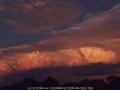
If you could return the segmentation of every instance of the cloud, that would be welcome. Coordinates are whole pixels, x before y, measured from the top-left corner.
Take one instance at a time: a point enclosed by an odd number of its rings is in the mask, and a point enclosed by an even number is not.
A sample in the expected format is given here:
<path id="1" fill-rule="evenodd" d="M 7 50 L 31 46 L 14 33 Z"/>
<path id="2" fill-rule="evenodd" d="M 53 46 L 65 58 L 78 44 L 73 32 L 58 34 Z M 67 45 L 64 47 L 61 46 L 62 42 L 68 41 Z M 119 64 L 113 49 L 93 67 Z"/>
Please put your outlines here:
<path id="1" fill-rule="evenodd" d="M 4 10 L 4 8 L 2 7 L 0 7 L 0 11 Z"/>
<path id="2" fill-rule="evenodd" d="M 59 67 L 53 67 L 41 68 L 37 68 L 36 70 L 36 68 L 28 70 L 23 72 L 19 72 L 13 73 L 10 74 L 5 77 L 4 76 L 4 80 L 5 80 L 7 84 L 9 82 L 14 84 L 15 82 L 19 82 L 24 76 L 29 77 L 33 77 L 36 79 L 34 80 L 40 81 L 44 81 L 42 80 L 48 76 L 48 75 L 52 76 L 56 78 L 61 82 L 67 82 L 65 81 L 69 82 L 67 81 L 71 82 L 73 80 L 69 79 L 72 78 L 74 79 L 75 76 L 78 79 L 74 80 L 73 81 L 77 82 L 86 78 L 91 79 L 92 76 L 94 80 L 96 77 L 99 78 L 103 78 L 103 75 L 107 75 L 105 77 L 109 76 L 110 75 L 120 75 L 120 71 L 110 71 L 114 69 L 119 69 L 120 67 L 120 63 L 114 64 L 109 64 L 111 65 L 107 64 L 99 63 L 95 63 L 93 64 L 78 66 L 70 67 L 68 68 L 67 66 L 67 68 L 63 66 Z M 70 78 L 68 78 L 69 76 Z"/>
<path id="3" fill-rule="evenodd" d="M 69 38 L 67 37 L 54 37 L 54 38 L 41 41 L 38 42 L 38 48 L 42 51 L 47 51 L 45 52 L 49 51 L 47 52 L 52 51 L 56 51 L 64 48 L 68 48 L 64 46 L 66 46 L 69 45 L 70 41 L 69 43 Z M 43 49 L 43 47 L 44 47 L 44 48 Z"/>
<path id="4" fill-rule="evenodd" d="M 97 15 L 88 15 L 88 19 L 84 21 L 82 25 L 83 25 L 84 28 L 87 24 L 86 30 L 87 29 L 88 30 L 102 32 L 98 35 L 101 35 L 101 33 L 108 35 L 106 34 L 111 34 L 114 35 L 112 33 L 113 31 L 115 35 L 116 33 L 115 32 L 118 32 L 120 27 L 119 28 L 120 14 L 120 4 L 119 4 L 115 6 L 109 10 L 105 12 L 101 13 L 100 13 Z M 108 31 L 111 31 L 109 33 L 105 33 Z"/>
<path id="5" fill-rule="evenodd" d="M 1 8 L 5 8 L 0 12 L 5 12 L 0 16 L 4 17 L 3 20 L 6 24 L 7 22 L 7 26 L 10 26 L 11 29 L 9 29 L 10 31 L 21 32 L 27 33 L 38 32 L 41 30 L 46 30 L 56 28 L 61 26 L 61 25 L 65 26 L 66 25 L 70 22 L 72 21 L 80 15 L 83 9 L 82 6 L 73 1 L 65 0 L 67 1 L 61 0 L 63 1 L 49 0 L 50 1 L 44 0 L 37 0 L 31 1 L 33 0 L 19 1 L 12 1 L 6 0 L 4 1 L 0 1 L 1 3 Z"/>
<path id="6" fill-rule="evenodd" d="M 113 39 L 108 39 L 105 41 L 116 43 L 116 42 L 120 43 L 120 38 L 115 38 Z"/>
<path id="7" fill-rule="evenodd" d="M 19 46 L 9 47 L 5 48 L 1 48 L 0 51 L 0 61 L 14 62 L 15 61 L 23 55 L 28 52 L 34 51 L 30 49 L 29 50 L 30 45 L 21 45 Z"/>
<path id="8" fill-rule="evenodd" d="M 1 61 L 0 64 L 0 77 L 5 75 L 8 74 L 12 73 L 14 71 L 22 71 L 31 69 L 36 68 L 40 68 L 51 67 L 52 66 L 52 62 L 50 58 L 50 57 L 47 56 L 43 54 L 38 51 L 34 51 L 31 53 L 27 53 L 20 57 L 19 58 L 17 61 L 16 63 L 16 61 L 12 62 L 6 62 L 8 63 Z"/>
<path id="9" fill-rule="evenodd" d="M 84 55 L 85 59 L 89 60 L 88 61 L 88 63 L 92 63 L 103 62 L 107 63 L 114 62 L 114 61 L 116 57 L 116 53 L 110 50 L 106 51 L 101 48 L 93 47 L 82 47 L 84 48 L 80 48 L 81 53 Z"/>
<path id="10" fill-rule="evenodd" d="M 105 41 L 107 45 L 107 46 L 111 47 L 115 48 L 114 49 L 117 53 L 119 56 L 119 48 L 120 42 L 120 38 L 109 38 L 111 39 L 106 39 L 106 41 Z"/>
<path id="11" fill-rule="evenodd" d="M 103 12 L 92 14 L 87 14 L 84 20 L 82 20 L 84 21 L 80 23 L 75 25 L 70 28 L 66 29 L 62 31 L 59 31 L 67 34 L 69 34 L 77 38 L 78 37 L 82 37 L 90 39 L 96 39 L 100 40 L 98 39 L 113 38 L 119 38 L 120 36 L 120 30 L 119 32 L 120 26 L 119 27 L 120 17 L 120 4 L 117 4 L 117 5 L 110 9 L 110 10 Z"/>
<path id="12" fill-rule="evenodd" d="M 67 59 L 62 62 L 66 63 L 66 66 L 76 66 L 83 65 L 87 65 L 91 63 L 100 63 L 98 62 L 106 63 L 111 64 L 109 63 L 114 63 L 118 62 L 117 60 L 116 53 L 110 50 L 104 50 L 103 48 L 95 47 L 80 47 L 82 48 L 70 49 L 66 49 L 58 51 L 59 52 L 60 52 L 65 55 L 71 57 Z"/>
<path id="13" fill-rule="evenodd" d="M 0 49 L 0 54 L 1 58 L 0 61 L 3 63 L 0 63 L 0 76 L 3 76 L 14 72 L 14 70 L 23 72 L 25 70 L 27 71 L 38 68 L 41 70 L 40 76 L 42 72 L 46 74 L 44 69 L 42 68 L 53 68 L 51 69 L 47 69 L 47 71 L 52 71 L 54 67 L 55 72 L 55 74 L 53 70 L 54 75 L 56 75 L 56 72 L 60 70 L 65 76 L 64 72 L 68 72 L 67 75 L 79 75 L 77 76 L 91 75 L 112 74 L 114 70 L 110 72 L 107 72 L 108 68 L 104 70 L 103 66 L 105 67 L 108 66 L 112 68 L 110 65 L 117 62 L 116 60 L 117 56 L 119 49 L 120 33 L 119 29 L 120 29 L 119 23 L 120 19 L 120 6 L 119 4 L 107 11 L 99 13 L 86 15 L 85 19 L 83 22 L 76 25 L 70 28 L 60 31 L 57 32 L 58 36 L 51 39 L 47 39 L 39 42 L 35 44 L 23 45 L 15 47 L 11 47 L 5 48 Z M 67 2 L 58 4 L 58 2 L 55 2 L 51 3 L 51 0 L 50 1 L 46 0 L 34 1 L 31 0 L 27 1 L 16 1 L 12 0 L 7 3 L 8 0 L 6 0 L 6 2 L 2 5 L 0 5 L 0 12 L 4 12 L 1 16 L 6 23 L 6 25 L 10 25 L 10 31 L 15 31 L 14 27 L 15 28 L 19 28 L 15 30 L 17 31 L 15 32 L 38 32 L 42 29 L 50 29 L 54 28 L 59 27 L 64 24 L 68 23 L 72 21 L 78 16 L 80 15 L 81 11 L 81 5 L 80 8 L 75 4 L 77 3 L 71 4 L 74 2 L 67 3 Z M 91 63 L 95 63 L 99 66 L 98 62 L 102 62 L 105 66 L 104 65 L 100 65 L 100 67 L 96 69 L 97 66 L 93 67 L 92 67 Z M 114 51 L 113 44 L 110 43 L 116 43 L 115 47 L 117 47 L 117 51 Z M 63 66 L 66 67 L 61 69 L 56 68 L 58 66 Z M 10 61 L 8 63 L 4 63 L 5 59 Z M 75 5 L 78 7 L 73 8 L 74 6 Z M 65 35 L 67 36 L 65 37 L 61 37 Z M 16 64 L 10 64 L 11 62 Z M 39 70 L 35 73 L 36 74 L 37 74 Z M 88 64 L 89 67 L 87 67 Z M 58 13 L 60 12 L 61 14 Z M 38 51 L 35 50 L 40 50 Z M 116 63 L 114 66 L 115 67 Z M 68 69 L 65 68 L 67 67 Z M 77 68 L 74 67 L 79 67 Z M 61 75 L 63 74 L 58 74 Z"/>
<path id="14" fill-rule="evenodd" d="M 75 75 L 80 76 L 95 76 L 98 75 L 96 76 L 100 75 L 104 75 L 115 74 L 119 74 L 120 72 L 118 71 L 110 71 L 114 69 L 119 69 L 120 67 L 119 65 L 120 63 L 112 64 L 97 63 L 90 63 L 92 64 L 79 66 L 68 68 L 69 73 L 70 72 L 74 72 L 71 74 L 73 75 L 77 76 Z M 79 69 L 79 73 L 78 71 Z"/>
<path id="15" fill-rule="evenodd" d="M 32 49 L 36 51 L 31 52 L 26 50 L 31 47 L 27 46 L 28 47 L 24 46 L 20 46 L 18 47 L 12 47 L 5 49 L 1 49 L 2 52 L 2 56 L 1 61 L 3 61 L 7 60 L 7 62 L 12 63 L 16 63 L 16 60 L 18 60 L 17 66 L 16 66 L 17 68 L 22 70 L 23 69 L 40 68 L 44 67 L 59 66 L 75 66 L 88 64 L 93 63 L 103 62 L 104 63 L 112 63 L 116 62 L 117 56 L 116 58 L 116 53 L 110 50 L 108 50 L 108 51 L 98 47 L 85 47 L 66 49 L 68 48 L 61 50 L 56 51 L 42 52 L 37 51 L 34 49 Z M 20 48 L 21 50 L 25 49 L 25 52 L 19 52 Z M 9 55 L 4 55 L 3 52 L 3 51 L 9 53 L 7 54 Z M 12 52 L 11 52 L 12 54 L 8 54 L 10 53 L 10 51 L 14 51 Z M 38 48 L 37 46 L 36 50 Z M 15 50 L 19 49 L 18 50 L 18 51 Z M 40 50 L 39 48 L 38 50 Z"/>
<path id="16" fill-rule="evenodd" d="M 106 51 L 100 48 L 94 47 L 80 47 L 82 48 L 74 49 L 68 49 L 60 51 L 55 52 L 53 53 L 58 53 L 58 54 L 58 56 L 56 56 L 55 55 L 57 55 L 57 54 L 55 54 L 49 52 L 49 54 L 45 53 L 45 55 L 42 51 L 42 53 L 38 51 L 34 51 L 30 53 L 27 53 L 21 56 L 18 60 L 13 63 L 5 63 L 1 61 L 0 66 L 0 76 L 2 76 L 13 73 L 13 72 L 16 73 L 20 71 L 22 72 L 33 69 L 39 68 L 43 69 L 41 68 L 47 68 L 62 67 L 71 68 L 75 66 L 79 66 L 90 65 L 92 63 L 96 63 L 94 64 L 101 62 L 101 63 L 105 63 L 109 64 L 116 63 L 116 56 L 115 52 L 114 52 L 110 50 Z M 63 59 L 62 58 L 63 56 L 67 57 Z M 72 75 L 72 71 L 69 71 L 71 72 L 67 74 L 70 74 L 71 73 Z M 53 56 L 54 58 L 55 56 L 56 58 L 53 59 Z M 51 57 L 48 56 L 51 56 L 54 55 Z M 60 56 L 61 58 L 61 59 L 59 58 Z M 50 53 L 51 55 L 49 55 Z"/>
<path id="17" fill-rule="evenodd" d="M 83 63 L 82 59 L 76 58 L 72 58 L 74 59 L 69 60 L 67 64 L 69 66 L 76 66 L 83 65 L 84 61 Z"/>
<path id="18" fill-rule="evenodd" d="M 4 62 L 0 62 L 0 77 L 6 75 L 6 74 L 10 74 L 12 71 L 12 70 L 9 64 L 8 64 Z"/>
<path id="19" fill-rule="evenodd" d="M 16 67 L 17 70 L 25 70 L 35 68 L 37 68 L 50 67 L 52 63 L 50 58 L 47 56 L 43 54 L 38 51 L 30 53 L 24 55 L 24 56 L 19 59 Z"/>
<path id="20" fill-rule="evenodd" d="M 109 49 L 113 49 L 112 46 L 114 45 L 112 45 L 107 42 L 106 43 L 106 39 L 110 39 L 119 38 L 120 34 L 119 29 L 120 28 L 118 23 L 119 23 L 119 4 L 115 6 L 114 7 L 107 11 L 95 14 L 88 14 L 83 22 L 76 25 L 70 28 L 61 31 L 59 32 L 58 30 L 58 36 L 54 37 L 50 39 L 42 40 L 44 41 L 39 41 L 39 43 L 35 45 L 36 44 L 30 45 L 30 49 L 29 47 L 25 49 L 19 49 L 13 52 L 30 52 L 35 50 L 39 50 L 44 52 L 47 51 L 56 51 L 64 49 L 71 49 L 75 47 L 77 48 L 82 47 L 93 47 L 100 47 Z M 10 52 L 14 51 L 11 48 Z M 115 17 L 112 17 L 112 15 L 115 15 Z M 63 37 L 65 35 L 67 36 L 65 37 Z M 62 37 L 60 35 L 63 35 Z M 6 51 L 5 55 L 7 53 Z M 112 23 L 114 24 L 109 24 Z"/>
<path id="21" fill-rule="evenodd" d="M 62 49 L 66 49 L 64 48 L 63 47 L 65 47 L 65 46 L 70 48 L 70 49 L 74 48 L 85 47 L 95 47 L 104 48 L 108 50 L 109 50 L 109 49 L 114 51 L 118 54 L 120 53 L 117 51 L 120 51 L 119 46 L 120 30 L 120 24 L 119 26 L 120 18 L 120 4 L 117 4 L 117 5 L 110 9 L 106 11 L 92 14 L 87 14 L 84 20 L 80 23 L 70 27 L 71 28 L 68 28 L 57 32 L 59 33 L 67 36 L 69 38 L 66 41 L 67 44 L 64 44 L 63 42 L 62 47 Z M 113 38 L 115 42 L 113 44 Z M 56 43 L 58 42 L 59 44 L 59 41 L 56 41 Z M 106 41 L 107 39 L 107 43 Z"/>

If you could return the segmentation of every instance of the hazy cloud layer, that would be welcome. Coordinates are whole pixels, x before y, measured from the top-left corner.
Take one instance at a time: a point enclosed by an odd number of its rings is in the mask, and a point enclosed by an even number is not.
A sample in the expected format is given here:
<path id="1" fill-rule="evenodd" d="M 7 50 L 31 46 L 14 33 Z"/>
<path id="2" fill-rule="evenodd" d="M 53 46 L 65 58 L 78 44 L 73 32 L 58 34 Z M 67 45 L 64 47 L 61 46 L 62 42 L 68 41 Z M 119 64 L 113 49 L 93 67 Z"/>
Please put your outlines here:
<path id="1" fill-rule="evenodd" d="M 87 47 L 91 46 L 94 47 L 100 47 L 104 48 L 108 50 L 109 49 L 113 49 L 112 47 L 116 46 L 117 48 L 119 45 L 119 43 L 116 44 L 118 45 L 114 45 L 109 42 L 108 43 L 109 39 L 114 39 L 119 38 L 120 34 L 119 29 L 120 29 L 119 24 L 120 19 L 119 15 L 120 9 L 119 10 L 120 6 L 119 4 L 109 10 L 104 12 L 102 12 L 98 14 L 92 15 L 93 14 L 88 14 L 85 19 L 82 23 L 78 24 L 77 25 L 67 29 L 64 29 L 61 31 L 56 32 L 56 36 L 54 36 L 50 39 L 42 40 L 44 41 L 39 41 L 37 44 L 29 45 L 28 49 L 19 49 L 15 51 L 11 49 L 10 52 L 14 51 L 15 52 L 22 52 L 27 51 L 31 52 L 35 50 L 39 50 L 44 52 L 45 51 L 56 51 L 64 49 L 84 47 L 84 46 Z M 114 14 L 114 18 L 113 16 Z M 64 36 L 61 36 L 62 35 Z"/>
<path id="2" fill-rule="evenodd" d="M 79 4 L 78 4 L 72 0 L 68 0 L 64 1 L 65 0 L 60 1 L 56 0 L 48 0 L 50 1 L 44 0 L 28 0 L 22 1 L 18 0 L 14 1 L 15 0 L 8 1 L 10 0 L 3 0 L 5 1 L 0 1 L 0 12 L 2 12 L 1 17 L 2 17 L 2 21 L 3 21 L 7 24 L 4 24 L 4 26 L 6 25 L 10 27 L 9 31 L 22 32 L 28 33 L 35 32 L 39 32 L 40 30 L 44 30 L 56 28 L 61 26 L 62 24 L 63 26 L 72 21 L 76 18 L 82 13 L 83 9 L 81 5 Z"/>
<path id="3" fill-rule="evenodd" d="M 107 11 L 96 14 L 90 14 L 86 15 L 86 19 L 81 23 L 80 24 L 76 24 L 76 25 L 68 29 L 61 31 L 59 32 L 70 35 L 71 37 L 78 38 L 82 38 L 83 40 L 87 40 L 87 38 L 89 42 L 89 40 L 92 41 L 97 40 L 101 41 L 100 40 L 104 41 L 104 39 L 106 39 L 119 38 L 120 36 L 120 30 L 119 32 L 120 26 L 120 4 L 119 4 L 115 6 L 114 7 Z"/>

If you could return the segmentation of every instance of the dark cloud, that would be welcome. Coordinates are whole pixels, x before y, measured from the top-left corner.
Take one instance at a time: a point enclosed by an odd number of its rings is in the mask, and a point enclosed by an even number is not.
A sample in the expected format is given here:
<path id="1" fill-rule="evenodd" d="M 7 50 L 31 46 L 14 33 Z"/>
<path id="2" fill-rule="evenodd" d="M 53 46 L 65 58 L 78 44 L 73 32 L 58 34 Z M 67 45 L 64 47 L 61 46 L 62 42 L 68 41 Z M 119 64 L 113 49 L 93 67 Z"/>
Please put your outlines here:
<path id="1" fill-rule="evenodd" d="M 74 75 L 76 78 L 77 76 L 81 77 L 85 76 L 83 77 L 86 78 L 90 76 L 96 76 L 109 75 L 107 76 L 111 75 L 120 74 L 120 71 L 109 71 L 111 70 L 120 69 L 120 63 L 112 64 L 108 64 L 98 63 L 96 64 L 94 63 L 92 64 L 80 66 L 68 67 L 57 67 L 41 68 L 32 69 L 28 70 L 19 72 L 13 72 L 10 74 L 3 77 L 4 81 L 8 81 L 5 83 L 10 83 L 10 82 L 14 84 L 15 82 L 19 81 L 24 77 L 34 77 L 37 81 L 41 81 L 49 75 L 50 75 L 56 78 L 61 82 L 66 81 L 64 80 L 70 81 L 69 79 L 71 78 L 65 78 L 68 77 L 72 77 L 73 79 Z M 84 78 L 80 78 L 82 79 Z"/>
<path id="2" fill-rule="evenodd" d="M 40 68 L 36 69 L 31 70 L 33 69 L 26 71 L 25 70 L 22 74 L 21 72 L 21 77 L 23 75 L 28 75 L 29 77 L 29 75 L 33 76 L 36 75 L 37 72 L 41 73 L 39 74 L 44 74 L 54 72 L 58 73 L 56 72 L 61 72 L 66 73 L 67 71 L 67 75 L 73 75 L 77 76 L 75 75 L 80 76 L 91 76 L 102 75 L 115 74 L 120 73 L 120 72 L 115 71 L 111 71 L 109 70 L 120 69 L 120 63 L 114 64 L 110 64 L 96 63 L 92 63 L 94 64 L 90 63 L 92 64 L 80 66 L 68 67 L 58 67 L 44 68 L 38 69 Z M 17 73 L 15 74 L 19 76 L 20 75 L 20 72 L 19 75 Z"/>
<path id="3" fill-rule="evenodd" d="M 110 64 L 96 63 L 98 64 L 93 63 L 93 64 L 81 66 L 78 66 L 70 68 L 69 69 L 68 71 L 73 71 L 74 72 L 73 75 L 77 76 L 75 75 L 82 76 L 94 76 L 103 75 L 116 74 L 120 73 L 120 72 L 114 71 L 110 71 L 108 70 L 116 69 L 120 69 L 120 65 L 119 67 L 120 63 L 114 64 Z"/>
<path id="4" fill-rule="evenodd" d="M 115 37 L 119 38 L 120 34 L 119 29 L 120 28 L 119 25 L 120 17 L 119 12 L 120 12 L 119 8 L 120 8 L 119 4 L 115 6 L 107 11 L 96 14 L 90 14 L 86 15 L 86 17 L 82 23 L 78 24 L 75 26 L 73 26 L 70 28 L 62 30 L 62 31 L 60 30 L 56 32 L 57 36 L 56 37 L 52 37 L 55 35 L 53 34 L 51 34 L 51 38 L 50 39 L 46 38 L 48 39 L 41 41 L 37 40 L 39 41 L 39 44 L 31 44 L 28 48 L 24 49 L 13 50 L 13 52 L 22 52 L 27 51 L 29 52 L 33 50 L 48 51 L 55 51 L 68 48 L 77 48 L 85 46 L 94 46 L 106 48 L 109 46 L 104 43 L 103 43 L 106 39 L 117 38 Z M 26 3 L 29 7 L 29 4 L 34 9 L 36 10 L 41 7 L 43 7 L 42 11 L 52 8 L 53 11 L 50 12 L 53 12 L 54 10 L 54 8 L 58 10 L 57 12 L 60 10 L 64 12 L 63 8 L 61 7 L 57 7 L 57 6 L 59 2 L 59 5 L 63 4 L 64 8 L 66 7 L 66 11 L 69 11 L 70 9 L 68 10 L 69 5 L 73 5 L 76 3 L 74 2 L 74 4 L 70 4 L 73 3 L 71 0 L 68 4 L 68 1 L 62 2 L 56 1 L 52 3 L 57 3 L 53 5 L 53 4 L 49 3 L 52 1 L 47 2 L 45 1 L 39 1 L 40 4 L 40 2 L 44 3 L 43 6 L 35 6 L 35 3 L 37 3 L 37 1 L 16 1 L 17 2 L 13 1 L 10 2 L 19 3 L 20 3 L 21 6 L 19 7 L 21 11 L 23 7 L 29 14 L 29 10 L 33 10 L 31 9 L 26 8 Z M 34 37 L 37 37 L 33 35 L 30 39 L 32 40 L 27 39 L 26 43 L 27 42 L 34 41 Z M 33 13 L 27 15 L 29 16 L 28 17 L 26 16 L 26 21 L 27 19 L 28 21 L 27 17 L 28 19 L 30 17 L 35 18 L 30 15 L 33 14 Z M 23 20 L 21 19 L 16 19 L 19 15 L 12 18 L 19 21 L 19 20 Z M 13 7 L 15 6 L 8 5 L 8 7 L 14 8 Z M 26 23 L 27 24 L 30 24 L 25 22 L 26 24 L 24 24 L 24 22 L 21 23 L 27 26 Z M 53 13 L 49 14 L 51 15 L 47 14 L 48 16 L 53 15 Z M 56 25 L 52 23 L 54 20 L 49 24 Z M 47 34 L 52 32 L 47 32 L 49 33 L 45 33 L 49 36 L 49 35 Z M 7 2 L 6 3 L 2 5 L 5 6 Z M 20 38 L 20 40 L 22 44 L 22 40 Z M 60 18 L 61 21 L 63 17 Z M 56 31 L 54 30 L 53 30 L 53 33 Z M 39 36 L 43 37 L 45 36 L 41 36 L 42 34 Z M 4 53 L 7 53 L 7 51 L 5 52 L 4 50 Z M 45 19 L 43 18 L 40 21 Z M 17 6 L 15 7 L 18 7 L 18 5 L 16 4 Z M 47 8 L 47 6 L 49 7 L 51 8 Z M 72 10 L 71 10 L 71 14 L 72 12 L 73 14 Z M 32 26 L 33 25 L 28 25 L 30 26 Z M 28 30 L 27 28 L 25 31 Z M 41 15 L 45 13 L 40 14 Z M 50 20 L 46 21 L 49 22 L 49 21 Z M 38 26 L 42 27 L 39 25 L 38 25 Z M 25 35 L 24 38 L 26 38 Z M 15 14 L 17 15 L 16 12 Z M 34 22 L 29 22 L 32 23 Z M 34 26 L 36 27 L 35 24 Z M 23 41 L 25 42 L 24 39 Z M 55 8 L 56 6 L 57 8 Z M 77 12 L 76 10 L 75 12 Z M 24 17 L 24 13 L 23 16 Z M 57 16 L 59 16 L 58 14 Z M 64 14 L 63 16 L 65 16 Z M 39 20 L 38 18 L 37 20 Z M 35 22 L 37 22 L 36 20 Z M 47 27 L 46 25 L 45 27 Z M 32 38 L 33 36 L 33 40 Z M 26 15 L 26 13 L 25 14 Z"/>
<path id="5" fill-rule="evenodd" d="M 72 21 L 76 18 L 81 14 L 83 9 L 82 6 L 76 3 L 72 0 L 61 1 L 57 0 L 51 0 L 47 1 L 47 0 L 28 0 L 23 1 L 17 0 L 18 1 L 11 0 L 13 1 L 6 0 L 4 1 L 0 1 L 1 8 L 0 12 L 2 12 L 1 16 L 4 21 L 11 27 L 10 30 L 10 31 L 23 32 L 29 33 L 32 32 L 39 32 L 40 30 L 44 30 L 56 28 L 61 26 L 62 24 L 63 26 Z"/>
<path id="6" fill-rule="evenodd" d="M 119 31 L 120 25 L 119 27 L 120 19 L 120 14 L 119 16 L 120 8 L 120 4 L 117 5 L 107 11 L 98 13 L 99 14 L 87 14 L 86 17 L 82 23 L 78 24 L 77 25 L 65 30 L 65 31 L 62 32 L 66 33 L 64 32 L 71 33 L 71 35 L 79 35 L 80 37 L 84 37 L 83 36 L 88 38 L 92 38 L 97 37 L 95 38 L 100 38 L 101 35 L 103 36 L 101 38 L 105 38 L 105 37 L 109 38 L 109 37 L 113 38 L 115 37 L 119 37 L 120 32 Z"/>

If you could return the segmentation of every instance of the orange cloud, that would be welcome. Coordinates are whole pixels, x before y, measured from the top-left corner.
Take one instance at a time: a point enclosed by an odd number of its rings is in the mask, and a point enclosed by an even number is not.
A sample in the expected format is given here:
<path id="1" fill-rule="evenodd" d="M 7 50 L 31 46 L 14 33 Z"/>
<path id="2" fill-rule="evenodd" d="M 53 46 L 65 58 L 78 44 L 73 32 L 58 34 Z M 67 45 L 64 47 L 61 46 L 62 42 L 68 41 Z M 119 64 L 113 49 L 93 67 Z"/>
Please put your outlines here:
<path id="1" fill-rule="evenodd" d="M 3 76 L 12 72 L 12 70 L 8 64 L 4 62 L 0 62 L 0 76 Z"/>
<path id="2" fill-rule="evenodd" d="M 64 61 L 64 64 L 65 62 L 67 66 L 75 66 L 84 65 L 92 63 L 100 63 L 98 62 L 107 63 L 116 63 L 117 59 L 116 57 L 116 53 L 110 50 L 107 51 L 101 48 L 95 47 L 83 47 L 78 50 L 79 49 L 73 49 L 63 50 L 59 51 L 69 56 L 70 57 L 71 57 L 70 61 L 69 59 Z"/>
<path id="3" fill-rule="evenodd" d="M 85 59 L 89 60 L 88 61 L 88 63 L 92 63 L 103 62 L 109 62 L 107 63 L 111 62 L 115 62 L 114 61 L 116 57 L 116 53 L 110 50 L 106 51 L 101 48 L 93 47 L 82 47 L 84 48 L 80 48 L 81 53 L 84 55 Z"/>
<path id="4" fill-rule="evenodd" d="M 51 66 L 52 63 L 50 58 L 47 56 L 43 54 L 38 51 L 30 53 L 24 55 L 24 56 L 19 59 L 16 67 L 17 70 L 26 70 L 28 69 L 35 68 L 47 67 Z"/>
<path id="5" fill-rule="evenodd" d="M 69 66 L 76 66 L 83 65 L 82 59 L 76 58 L 74 58 L 72 59 L 67 62 L 68 67 Z"/>
<path id="6" fill-rule="evenodd" d="M 2 62 L 1 64 L 0 62 L 0 76 L 4 76 L 3 75 L 11 73 L 14 70 L 19 71 L 30 70 L 28 69 L 39 68 L 51 67 L 62 66 L 68 66 L 66 67 L 73 66 L 77 66 L 84 65 L 92 63 L 96 63 L 100 62 L 105 63 L 114 63 L 116 58 L 116 53 L 110 50 L 106 51 L 104 49 L 96 47 L 81 47 L 83 48 L 75 49 L 71 49 L 61 50 L 53 53 L 56 53 L 61 54 L 56 57 L 56 59 L 56 60 L 51 57 L 47 56 L 47 54 L 40 53 L 39 51 L 33 51 L 32 53 L 28 53 L 24 54 L 20 59 L 19 58 L 16 64 L 10 64 L 10 65 L 6 63 Z M 59 57 L 63 57 L 62 56 L 64 57 L 65 55 L 66 59 L 62 59 L 62 58 L 60 59 Z M 56 56 L 54 55 L 53 55 L 54 57 Z M 58 59 L 57 58 L 58 57 Z"/>
<path id="7" fill-rule="evenodd" d="M 112 42 L 118 42 L 119 43 L 120 42 L 120 38 L 116 38 L 112 39 L 108 39 L 105 41 Z"/>

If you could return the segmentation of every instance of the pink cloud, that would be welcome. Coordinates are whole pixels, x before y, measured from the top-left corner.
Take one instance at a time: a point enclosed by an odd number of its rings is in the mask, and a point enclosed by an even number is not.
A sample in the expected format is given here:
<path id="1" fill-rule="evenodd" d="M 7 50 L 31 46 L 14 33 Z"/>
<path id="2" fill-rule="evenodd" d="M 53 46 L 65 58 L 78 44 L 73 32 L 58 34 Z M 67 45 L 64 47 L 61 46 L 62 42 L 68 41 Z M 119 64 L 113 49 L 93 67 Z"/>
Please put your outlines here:
<path id="1" fill-rule="evenodd" d="M 6 63 L 4 62 L 0 62 L 0 76 L 3 76 L 12 72 L 12 68 Z"/>
<path id="2" fill-rule="evenodd" d="M 0 76 L 2 76 L 8 74 L 9 74 L 14 71 L 22 71 L 31 69 L 36 68 L 41 68 L 52 67 L 63 66 L 67 67 L 76 66 L 84 65 L 92 63 L 100 63 L 98 62 L 107 63 L 116 63 L 116 53 L 110 50 L 107 50 L 107 51 L 101 48 L 95 47 L 82 47 L 79 49 L 68 49 L 60 51 L 54 52 L 55 53 L 57 53 L 63 55 L 61 56 L 60 55 L 56 56 L 54 55 L 56 54 L 52 55 L 57 58 L 55 59 L 52 58 L 54 57 L 50 57 L 46 54 L 48 53 L 44 54 L 38 51 L 34 51 L 31 53 L 27 53 L 22 56 L 18 59 L 17 63 L 12 64 L 1 62 L 0 65 Z M 63 56 L 69 57 L 65 59 Z M 49 54 L 53 54 L 54 53 L 49 53 Z M 62 58 L 60 60 L 59 57 L 60 57 Z M 62 57 L 64 58 L 63 60 Z"/>
<path id="3" fill-rule="evenodd" d="M 107 63 L 111 63 L 112 62 L 113 64 L 116 58 L 116 53 L 110 50 L 106 51 L 101 48 L 93 47 L 84 47 L 80 49 L 81 53 L 84 55 L 85 59 L 87 59 L 88 63 L 95 63 L 100 62 Z"/>
<path id="4" fill-rule="evenodd" d="M 18 60 L 17 66 L 16 69 L 19 70 L 25 70 L 35 68 L 37 68 L 50 67 L 52 63 L 50 58 L 47 56 L 43 54 L 38 51 L 34 52 L 26 54 Z"/>

